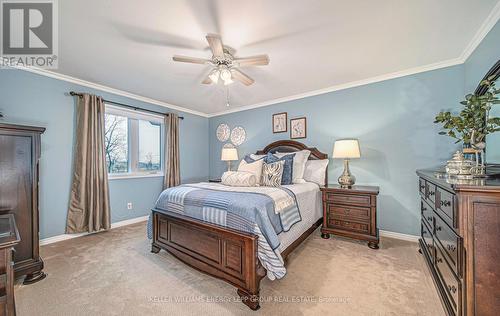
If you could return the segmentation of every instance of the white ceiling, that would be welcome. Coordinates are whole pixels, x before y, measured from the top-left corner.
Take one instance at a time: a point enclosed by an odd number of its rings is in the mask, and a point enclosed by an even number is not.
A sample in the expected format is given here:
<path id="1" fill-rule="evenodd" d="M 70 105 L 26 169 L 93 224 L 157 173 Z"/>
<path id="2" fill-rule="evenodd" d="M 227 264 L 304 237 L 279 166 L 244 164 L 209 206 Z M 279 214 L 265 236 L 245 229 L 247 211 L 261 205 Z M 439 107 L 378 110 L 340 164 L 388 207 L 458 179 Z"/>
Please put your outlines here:
<path id="1" fill-rule="evenodd" d="M 201 81 L 208 71 L 210 66 L 172 62 L 171 56 L 175 54 L 206 58 L 212 57 L 204 36 L 208 33 L 221 34 L 224 44 L 237 49 L 236 56 L 248 56 L 267 53 L 271 59 L 268 66 L 241 68 L 256 80 L 255 84 L 248 87 L 236 82 L 230 86 L 231 109 L 318 90 L 459 58 L 494 8 L 499 0 L 382 0 L 374 1 L 352 0 L 244 0 L 207 1 L 197 0 L 151 0 L 147 1 L 99 0 L 59 0 L 59 68 L 56 72 L 208 114 L 226 111 L 224 85 L 201 85 Z"/>

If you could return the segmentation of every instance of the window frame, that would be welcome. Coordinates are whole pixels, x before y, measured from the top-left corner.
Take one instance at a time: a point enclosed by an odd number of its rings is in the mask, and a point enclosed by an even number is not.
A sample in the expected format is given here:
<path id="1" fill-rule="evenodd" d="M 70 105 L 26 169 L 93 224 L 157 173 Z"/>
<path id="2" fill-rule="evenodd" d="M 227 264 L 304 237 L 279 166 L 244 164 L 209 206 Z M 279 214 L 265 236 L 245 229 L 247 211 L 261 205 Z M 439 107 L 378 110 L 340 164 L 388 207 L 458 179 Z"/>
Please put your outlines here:
<path id="1" fill-rule="evenodd" d="M 112 180 L 121 179 L 139 178 L 158 177 L 164 177 L 164 171 L 165 160 L 164 149 L 164 118 L 160 115 L 149 113 L 144 111 L 127 109 L 122 107 L 111 105 L 109 103 L 105 103 L 105 114 L 109 114 L 124 117 L 126 117 L 128 126 L 127 131 L 127 142 L 128 150 L 127 154 L 128 162 L 128 172 L 124 173 L 108 173 L 108 179 Z M 139 124 L 138 120 L 148 121 L 158 123 L 160 128 L 160 169 L 151 171 L 142 171 L 138 169 L 139 157 Z"/>

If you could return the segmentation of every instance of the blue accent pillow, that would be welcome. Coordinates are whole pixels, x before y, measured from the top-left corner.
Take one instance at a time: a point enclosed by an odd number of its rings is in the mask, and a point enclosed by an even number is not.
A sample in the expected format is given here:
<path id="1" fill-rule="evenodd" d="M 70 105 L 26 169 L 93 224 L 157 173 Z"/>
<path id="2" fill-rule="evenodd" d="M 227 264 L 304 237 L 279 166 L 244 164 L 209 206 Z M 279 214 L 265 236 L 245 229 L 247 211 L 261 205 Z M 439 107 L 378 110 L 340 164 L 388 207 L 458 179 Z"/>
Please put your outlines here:
<path id="1" fill-rule="evenodd" d="M 264 157 L 264 162 L 268 164 L 273 163 L 279 161 L 284 161 L 284 168 L 281 183 L 283 185 L 288 185 L 292 184 L 293 176 L 293 161 L 295 154 L 295 153 L 283 156 L 284 157 L 279 158 L 268 152 L 268 156 Z"/>
<path id="2" fill-rule="evenodd" d="M 251 155 L 246 155 L 244 158 L 244 160 L 248 163 L 252 163 L 258 160 L 266 158 L 266 156 L 263 157 L 258 159 L 254 159 L 249 156 Z M 264 161 L 265 163 L 265 160 Z"/>

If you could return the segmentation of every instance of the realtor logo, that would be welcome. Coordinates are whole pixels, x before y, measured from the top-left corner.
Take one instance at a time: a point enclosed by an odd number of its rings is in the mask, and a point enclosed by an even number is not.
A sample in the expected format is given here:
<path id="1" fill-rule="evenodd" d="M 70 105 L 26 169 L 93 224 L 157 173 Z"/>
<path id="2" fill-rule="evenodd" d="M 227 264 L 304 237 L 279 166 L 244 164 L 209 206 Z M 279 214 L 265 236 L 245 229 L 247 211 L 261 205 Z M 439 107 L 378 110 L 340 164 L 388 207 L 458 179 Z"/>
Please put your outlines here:
<path id="1" fill-rule="evenodd" d="M 47 68 L 57 68 L 57 0 L 34 0 L 30 1 L 8 0 L 0 0 L 1 14 L 2 21 L 1 26 L 1 54 L 0 56 L 3 66 L 14 66 Z"/>

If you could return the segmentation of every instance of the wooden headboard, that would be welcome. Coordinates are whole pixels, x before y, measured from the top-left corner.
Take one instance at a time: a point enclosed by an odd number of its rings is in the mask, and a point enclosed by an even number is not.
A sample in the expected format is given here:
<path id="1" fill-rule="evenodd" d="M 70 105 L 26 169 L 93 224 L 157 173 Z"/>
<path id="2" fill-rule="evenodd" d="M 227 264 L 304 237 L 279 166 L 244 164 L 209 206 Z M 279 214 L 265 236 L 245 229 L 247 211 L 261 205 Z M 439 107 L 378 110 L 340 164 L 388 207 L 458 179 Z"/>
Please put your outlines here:
<path id="1" fill-rule="evenodd" d="M 328 155 L 319 151 L 316 147 L 309 147 L 302 143 L 296 141 L 290 140 L 281 140 L 272 143 L 268 145 L 263 149 L 256 152 L 257 155 L 261 155 L 263 154 L 279 152 L 286 153 L 290 152 L 290 153 L 306 149 L 312 152 L 311 153 L 308 160 L 328 159 Z M 328 167 L 325 176 L 325 187 L 328 183 Z"/>

